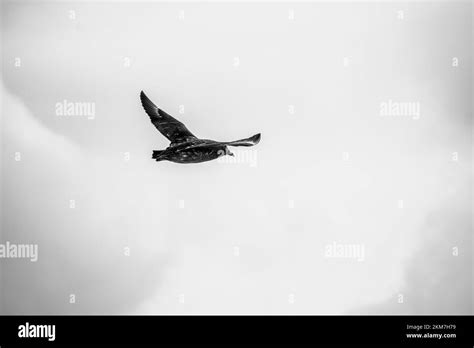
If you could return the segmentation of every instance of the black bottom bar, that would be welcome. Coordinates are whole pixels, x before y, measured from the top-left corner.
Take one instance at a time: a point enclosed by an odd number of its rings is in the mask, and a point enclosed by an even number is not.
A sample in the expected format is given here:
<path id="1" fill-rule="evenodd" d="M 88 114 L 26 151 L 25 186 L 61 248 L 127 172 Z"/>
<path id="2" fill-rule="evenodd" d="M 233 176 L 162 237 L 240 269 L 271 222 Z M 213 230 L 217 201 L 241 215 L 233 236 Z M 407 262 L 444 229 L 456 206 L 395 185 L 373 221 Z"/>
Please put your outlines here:
<path id="1" fill-rule="evenodd" d="M 472 316 L 0 316 L 0 344 L 1 348 L 20 345 L 96 344 L 124 344 L 128 345 L 165 344 L 312 344 L 345 345 L 364 344 L 419 345 L 474 346 L 474 325 Z"/>

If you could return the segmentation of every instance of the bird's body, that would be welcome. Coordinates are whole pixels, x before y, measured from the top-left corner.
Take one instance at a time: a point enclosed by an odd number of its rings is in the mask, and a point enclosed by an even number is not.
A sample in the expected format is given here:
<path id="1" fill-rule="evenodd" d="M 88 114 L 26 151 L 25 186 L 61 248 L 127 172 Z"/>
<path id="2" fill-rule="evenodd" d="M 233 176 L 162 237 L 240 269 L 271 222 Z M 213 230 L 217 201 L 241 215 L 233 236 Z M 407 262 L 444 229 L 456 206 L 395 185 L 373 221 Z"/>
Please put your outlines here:
<path id="1" fill-rule="evenodd" d="M 206 139 L 200 139 L 195 136 L 180 122 L 157 107 L 142 91 L 140 95 L 141 101 L 144 108 L 154 126 L 166 137 L 171 141 L 170 146 L 164 150 L 157 150 L 153 151 L 152 158 L 158 161 L 166 160 L 177 163 L 197 163 L 209 161 L 225 155 L 234 156 L 229 150 L 227 146 L 252 146 L 256 144 L 260 141 L 260 133 L 249 138 L 228 142 L 222 142 Z"/>
<path id="2" fill-rule="evenodd" d="M 198 163 L 212 160 L 225 155 L 228 150 L 225 145 L 217 146 L 217 142 L 211 140 L 197 139 L 197 141 L 191 141 L 171 146 L 164 150 L 160 151 L 153 151 L 152 158 L 158 160 L 156 161 L 166 160 L 178 163 Z M 199 144 L 199 147 L 192 147 Z"/>

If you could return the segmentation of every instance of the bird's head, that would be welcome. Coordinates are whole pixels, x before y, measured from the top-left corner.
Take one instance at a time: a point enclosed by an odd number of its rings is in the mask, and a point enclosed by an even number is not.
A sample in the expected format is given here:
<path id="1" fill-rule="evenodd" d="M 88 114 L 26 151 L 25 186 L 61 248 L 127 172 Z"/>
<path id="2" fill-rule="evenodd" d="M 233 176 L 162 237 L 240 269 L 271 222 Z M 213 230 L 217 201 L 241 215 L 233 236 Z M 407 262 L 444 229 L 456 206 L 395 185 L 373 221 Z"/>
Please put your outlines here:
<path id="1" fill-rule="evenodd" d="M 227 146 L 225 149 L 225 155 L 228 155 L 233 157 L 234 155 L 228 148 Z"/>

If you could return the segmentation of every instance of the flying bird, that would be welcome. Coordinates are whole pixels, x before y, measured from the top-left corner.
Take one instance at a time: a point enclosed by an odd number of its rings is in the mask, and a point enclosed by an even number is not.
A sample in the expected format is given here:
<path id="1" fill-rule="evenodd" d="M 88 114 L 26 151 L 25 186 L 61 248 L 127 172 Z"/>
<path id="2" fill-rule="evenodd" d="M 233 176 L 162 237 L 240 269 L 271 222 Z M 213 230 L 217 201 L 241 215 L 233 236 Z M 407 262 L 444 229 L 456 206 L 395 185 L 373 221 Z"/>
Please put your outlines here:
<path id="1" fill-rule="evenodd" d="M 140 97 L 143 108 L 158 131 L 170 141 L 170 145 L 164 150 L 154 150 L 151 158 L 160 161 L 166 160 L 177 163 L 198 163 L 212 160 L 225 155 L 234 156 L 227 146 L 244 146 L 248 147 L 258 144 L 261 137 L 260 133 L 248 138 L 227 142 L 222 142 L 206 139 L 202 139 L 198 138 L 189 131 L 185 125 L 160 109 L 141 91 Z"/>

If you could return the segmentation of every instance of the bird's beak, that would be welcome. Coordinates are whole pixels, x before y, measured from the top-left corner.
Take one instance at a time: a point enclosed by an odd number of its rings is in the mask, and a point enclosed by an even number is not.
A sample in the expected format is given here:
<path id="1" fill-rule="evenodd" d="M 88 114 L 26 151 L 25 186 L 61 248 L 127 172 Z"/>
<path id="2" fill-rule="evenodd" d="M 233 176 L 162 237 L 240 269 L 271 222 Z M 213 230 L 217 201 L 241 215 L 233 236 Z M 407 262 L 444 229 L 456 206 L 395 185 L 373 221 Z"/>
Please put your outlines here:
<path id="1" fill-rule="evenodd" d="M 230 156 L 234 157 L 234 154 L 233 153 L 229 153 L 229 157 Z"/>

